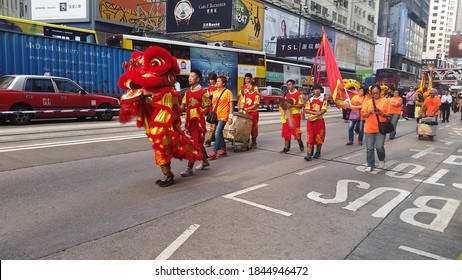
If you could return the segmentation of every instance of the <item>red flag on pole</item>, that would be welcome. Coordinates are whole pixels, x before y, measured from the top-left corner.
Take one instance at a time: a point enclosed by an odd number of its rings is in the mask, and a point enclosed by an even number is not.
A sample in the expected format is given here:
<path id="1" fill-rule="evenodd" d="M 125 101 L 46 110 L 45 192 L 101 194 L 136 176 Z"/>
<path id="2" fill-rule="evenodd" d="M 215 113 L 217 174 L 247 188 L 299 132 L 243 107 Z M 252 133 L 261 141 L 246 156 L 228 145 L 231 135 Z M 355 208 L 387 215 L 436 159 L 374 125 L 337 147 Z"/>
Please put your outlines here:
<path id="1" fill-rule="evenodd" d="M 337 108 L 346 108 L 350 106 L 347 100 L 348 95 L 334 55 L 329 43 L 329 41 L 325 32 L 324 28 L 322 28 L 322 37 L 319 49 L 317 54 L 314 60 L 314 65 L 311 76 L 313 77 L 313 72 L 316 67 L 317 71 L 314 77 L 314 83 L 320 83 L 320 72 L 323 67 L 322 63 L 324 59 L 326 77 L 328 85 L 332 94 L 333 101 L 335 102 Z"/>

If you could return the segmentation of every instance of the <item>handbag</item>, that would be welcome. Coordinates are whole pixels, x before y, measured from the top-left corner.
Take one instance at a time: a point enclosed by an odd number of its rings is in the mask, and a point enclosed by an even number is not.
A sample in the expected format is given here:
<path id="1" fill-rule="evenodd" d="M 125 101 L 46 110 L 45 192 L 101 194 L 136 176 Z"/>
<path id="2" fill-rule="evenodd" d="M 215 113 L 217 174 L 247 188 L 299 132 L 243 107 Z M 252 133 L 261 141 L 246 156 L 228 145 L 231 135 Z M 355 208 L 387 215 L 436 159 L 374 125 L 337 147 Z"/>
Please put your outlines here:
<path id="1" fill-rule="evenodd" d="M 376 114 L 378 125 L 379 131 L 381 134 L 385 134 L 393 132 L 395 130 L 394 126 L 388 119 L 384 122 L 380 122 L 379 116 Z M 372 102 L 374 107 L 374 110 L 377 110 L 374 98 L 372 98 Z"/>
<path id="2" fill-rule="evenodd" d="M 208 123 L 216 125 L 218 122 L 218 117 L 216 112 L 220 99 L 222 95 L 226 89 L 226 87 L 221 93 L 217 101 L 217 103 L 213 111 L 210 111 L 208 115 L 206 116 L 206 120 Z"/>

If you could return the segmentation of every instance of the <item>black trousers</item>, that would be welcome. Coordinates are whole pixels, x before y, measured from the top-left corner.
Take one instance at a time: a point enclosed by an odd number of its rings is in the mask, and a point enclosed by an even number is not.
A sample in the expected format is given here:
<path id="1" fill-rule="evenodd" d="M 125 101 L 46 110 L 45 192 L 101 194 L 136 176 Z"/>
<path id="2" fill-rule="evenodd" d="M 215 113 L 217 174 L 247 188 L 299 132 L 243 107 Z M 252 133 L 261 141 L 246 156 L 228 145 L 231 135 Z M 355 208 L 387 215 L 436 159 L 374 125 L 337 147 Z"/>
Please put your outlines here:
<path id="1" fill-rule="evenodd" d="M 449 119 L 451 108 L 451 104 L 449 103 L 443 103 L 440 108 L 441 108 L 442 116 L 443 123 L 444 122 L 449 120 Z"/>

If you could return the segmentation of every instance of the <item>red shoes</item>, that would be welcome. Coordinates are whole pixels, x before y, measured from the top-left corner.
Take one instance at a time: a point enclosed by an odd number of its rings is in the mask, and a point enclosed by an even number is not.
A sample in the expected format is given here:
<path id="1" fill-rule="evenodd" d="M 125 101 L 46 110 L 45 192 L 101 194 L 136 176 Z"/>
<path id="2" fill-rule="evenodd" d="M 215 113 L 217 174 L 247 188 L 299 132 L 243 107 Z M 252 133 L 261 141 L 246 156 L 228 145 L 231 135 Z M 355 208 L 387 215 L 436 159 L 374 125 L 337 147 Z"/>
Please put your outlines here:
<path id="1" fill-rule="evenodd" d="M 228 153 L 224 150 L 221 150 L 218 154 L 219 157 L 226 156 L 227 154 Z"/>

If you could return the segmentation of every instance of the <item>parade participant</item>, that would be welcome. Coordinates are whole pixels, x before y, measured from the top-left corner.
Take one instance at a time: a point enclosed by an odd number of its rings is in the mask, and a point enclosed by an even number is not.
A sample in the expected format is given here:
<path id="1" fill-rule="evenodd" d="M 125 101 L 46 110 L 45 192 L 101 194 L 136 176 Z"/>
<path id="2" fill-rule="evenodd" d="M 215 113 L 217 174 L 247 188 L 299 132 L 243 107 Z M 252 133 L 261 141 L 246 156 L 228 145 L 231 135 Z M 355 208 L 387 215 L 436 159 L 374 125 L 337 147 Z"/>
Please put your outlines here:
<path id="1" fill-rule="evenodd" d="M 249 92 L 248 91 L 248 89 L 247 84 L 253 81 L 253 75 L 250 73 L 246 73 L 244 77 L 244 82 L 239 93 L 238 100 L 238 109 L 243 107 L 244 97 L 245 93 Z M 256 88 L 256 85 L 255 86 Z M 258 88 L 257 89 L 258 91 Z"/>
<path id="2" fill-rule="evenodd" d="M 155 182 L 161 187 L 166 187 L 174 184 L 174 176 L 171 170 L 171 158 L 191 160 L 201 160 L 203 156 L 201 149 L 187 137 L 181 127 L 181 113 L 180 103 L 181 97 L 180 93 L 174 90 L 175 78 L 180 72 L 177 61 L 167 50 L 156 46 L 151 46 L 144 52 L 137 51 L 133 53 L 130 62 L 123 64 L 127 71 L 119 77 L 118 86 L 127 91 L 121 98 L 121 106 L 118 120 L 122 123 L 128 123 L 133 117 L 137 118 L 136 126 L 144 127 L 149 140 L 153 142 L 153 148 L 155 155 L 155 163 L 161 167 L 164 177 Z"/>
<path id="3" fill-rule="evenodd" d="M 241 109 L 242 112 L 252 117 L 253 121 L 252 129 L 251 134 L 251 148 L 255 149 L 257 145 L 256 141 L 258 134 L 258 127 L 259 115 L 258 110 L 260 103 L 260 96 L 256 87 L 256 81 L 251 81 L 247 83 L 247 90 L 244 96 Z"/>
<path id="4" fill-rule="evenodd" d="M 350 102 L 350 107 L 352 111 L 350 113 L 350 117 L 348 129 L 348 141 L 345 145 L 353 145 L 354 137 L 354 131 L 357 127 L 358 131 L 358 145 L 363 145 L 364 125 L 364 119 L 361 115 L 361 111 L 363 104 L 365 100 L 365 90 L 367 90 L 363 87 L 358 90 L 358 94 L 353 96 Z"/>
<path id="5" fill-rule="evenodd" d="M 377 115 L 381 123 L 385 122 L 389 116 L 390 106 L 388 100 L 381 96 L 381 89 L 379 85 L 375 85 L 371 87 L 372 98 L 365 102 L 361 111 L 362 116 L 366 119 L 364 131 L 365 131 L 366 150 L 367 166 L 364 171 L 372 172 L 375 167 L 375 162 L 374 147 L 376 151 L 379 161 L 378 168 L 384 168 L 385 152 L 384 144 L 386 135 L 379 132 Z"/>
<path id="6" fill-rule="evenodd" d="M 190 87 L 185 93 L 182 102 L 181 108 L 182 112 L 186 107 L 186 113 L 185 128 L 195 145 L 201 147 L 203 154 L 202 162 L 195 169 L 201 170 L 210 165 L 207 159 L 207 153 L 203 145 L 206 132 L 207 132 L 205 118 L 205 112 L 209 110 L 210 104 L 210 100 L 206 92 L 199 83 L 202 79 L 202 75 L 199 70 L 193 69 L 189 75 L 188 80 Z M 195 160 L 188 160 L 188 166 L 184 171 L 180 173 L 181 176 L 186 177 L 193 175 L 193 168 Z"/>
<path id="7" fill-rule="evenodd" d="M 424 87 L 417 89 L 416 92 L 415 106 L 414 117 L 417 118 L 421 115 L 420 112 L 422 106 L 425 100 L 430 94 L 430 89 L 424 86 Z"/>
<path id="8" fill-rule="evenodd" d="M 415 104 L 416 92 L 414 91 L 414 87 L 410 86 L 412 87 L 409 87 L 409 91 L 406 94 L 406 98 L 405 96 L 406 102 L 406 110 L 407 114 L 405 115 L 405 119 L 408 120 L 410 118 L 414 118 L 415 110 Z"/>
<path id="9" fill-rule="evenodd" d="M 327 110 L 327 99 L 321 96 L 321 92 L 322 86 L 319 84 L 314 84 L 313 89 L 314 95 L 307 102 L 304 109 L 305 113 L 309 114 L 307 120 L 307 154 L 305 160 L 309 161 L 313 158 L 317 158 L 320 157 L 322 145 L 325 139 L 326 130 L 325 123 L 323 116 Z M 313 148 L 316 144 L 316 151 L 313 156 Z"/>
<path id="10" fill-rule="evenodd" d="M 216 110 L 218 121 L 215 127 L 215 142 L 213 147 L 213 151 L 209 155 L 209 159 L 215 159 L 218 155 L 219 157 L 227 155 L 226 146 L 223 133 L 223 130 L 226 123 L 230 125 L 233 123 L 233 96 L 231 91 L 226 88 L 227 80 L 226 76 L 218 76 L 216 85 L 217 89 L 213 93 L 212 105 L 210 110 Z"/>
<path id="11" fill-rule="evenodd" d="M 453 103 L 453 99 L 449 91 L 446 91 L 444 95 L 441 98 L 441 104 L 442 118 L 442 122 L 449 122 L 449 118 L 452 104 Z"/>
<path id="12" fill-rule="evenodd" d="M 390 107 L 390 112 L 391 116 L 389 118 L 390 121 L 393 125 L 395 129 L 394 131 L 390 133 L 389 138 L 391 140 L 395 139 L 396 134 L 396 130 L 399 118 L 400 118 L 401 114 L 402 102 L 403 102 L 402 98 L 398 89 L 393 90 L 393 97 L 389 99 Z"/>
<path id="13" fill-rule="evenodd" d="M 422 107 L 419 113 L 419 118 L 417 119 L 417 123 L 422 117 L 427 117 L 429 116 L 438 118 L 439 108 L 441 104 L 441 101 L 439 96 L 437 96 L 437 89 L 432 89 L 430 90 L 430 94 L 424 101 L 422 105 Z"/>
<path id="14" fill-rule="evenodd" d="M 303 106 L 303 97 L 301 93 L 295 87 L 295 80 L 287 80 L 287 86 L 288 92 L 285 96 L 285 99 L 291 99 L 293 104 L 287 102 L 287 105 L 290 110 L 290 115 L 285 117 L 286 119 L 290 117 L 290 121 L 283 122 L 282 127 L 282 137 L 284 138 L 285 142 L 283 150 L 280 151 L 280 153 L 286 153 L 290 152 L 290 147 L 291 137 L 293 136 L 298 143 L 300 148 L 300 152 L 304 150 L 304 146 L 301 137 L 302 133 L 300 129 L 301 117 L 300 111 Z M 292 123 L 292 126 L 288 125 Z"/>
<path id="15" fill-rule="evenodd" d="M 206 93 L 210 100 L 211 101 L 213 93 L 216 89 L 217 74 L 213 72 L 212 72 L 208 74 L 208 77 L 209 85 Z M 216 125 L 212 124 L 211 123 L 209 133 L 207 138 L 208 138 L 205 142 L 205 146 L 209 147 L 211 146 L 211 142 L 214 142 L 215 140 L 214 132 L 215 126 Z M 206 114 L 208 113 L 207 111 Z"/>

